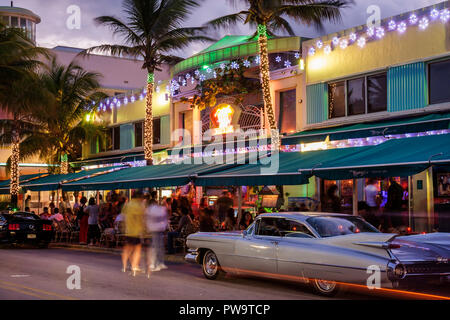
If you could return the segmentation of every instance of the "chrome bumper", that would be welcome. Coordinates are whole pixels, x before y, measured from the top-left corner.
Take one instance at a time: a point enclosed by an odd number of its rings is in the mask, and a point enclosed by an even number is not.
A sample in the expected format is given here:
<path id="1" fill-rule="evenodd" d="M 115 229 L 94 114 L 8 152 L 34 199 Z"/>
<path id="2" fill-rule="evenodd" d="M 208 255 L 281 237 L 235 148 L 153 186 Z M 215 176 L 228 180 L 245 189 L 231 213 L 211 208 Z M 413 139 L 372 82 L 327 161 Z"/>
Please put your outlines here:
<path id="1" fill-rule="evenodd" d="M 187 255 L 186 253 L 185 260 L 188 262 L 197 264 L 199 263 L 198 258 L 199 260 L 199 255 L 197 250 L 195 249 L 188 249 L 189 253 Z"/>

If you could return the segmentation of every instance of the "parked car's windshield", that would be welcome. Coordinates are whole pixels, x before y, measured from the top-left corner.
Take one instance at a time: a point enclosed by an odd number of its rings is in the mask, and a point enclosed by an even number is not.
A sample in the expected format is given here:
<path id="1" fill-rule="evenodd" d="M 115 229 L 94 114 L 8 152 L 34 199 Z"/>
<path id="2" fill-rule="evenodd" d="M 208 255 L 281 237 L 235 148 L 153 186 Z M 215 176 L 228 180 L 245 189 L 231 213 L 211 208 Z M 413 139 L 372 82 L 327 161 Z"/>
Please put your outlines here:
<path id="1" fill-rule="evenodd" d="M 318 217 L 311 217 L 306 220 L 317 232 L 321 237 L 328 237 L 364 232 L 379 232 L 377 229 L 362 219 L 358 217 L 348 216 L 339 217 L 333 216 L 322 216 Z"/>
<path id="2" fill-rule="evenodd" d="M 12 217 L 21 219 L 34 220 L 39 220 L 40 218 L 40 217 L 34 214 L 25 212 L 17 212 L 12 214 Z"/>

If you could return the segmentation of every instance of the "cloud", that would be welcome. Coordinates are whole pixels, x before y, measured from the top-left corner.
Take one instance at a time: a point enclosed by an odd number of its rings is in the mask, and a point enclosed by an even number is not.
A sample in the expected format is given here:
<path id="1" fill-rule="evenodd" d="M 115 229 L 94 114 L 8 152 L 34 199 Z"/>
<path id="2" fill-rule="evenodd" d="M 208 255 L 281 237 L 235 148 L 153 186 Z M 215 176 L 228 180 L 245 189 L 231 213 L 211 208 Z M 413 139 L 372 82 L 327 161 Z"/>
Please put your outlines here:
<path id="1" fill-rule="evenodd" d="M 16 0 L 15 5 L 29 9 L 40 16 L 43 20 L 37 27 L 37 41 L 39 45 L 50 47 L 61 45 L 84 48 L 103 43 L 119 43 L 120 39 L 114 38 L 108 28 L 96 26 L 93 19 L 101 15 L 115 15 L 120 17 L 122 0 L 60 0 L 56 1 L 40 0 Z M 382 19 L 391 16 L 441 2 L 441 0 L 408 0 L 406 8 L 405 1 L 379 0 L 356 0 L 354 6 L 343 10 L 343 18 L 340 24 L 324 23 L 324 31 L 320 32 L 313 27 L 291 22 L 297 35 L 307 37 L 315 37 L 360 25 L 365 24 L 368 17 L 367 8 L 371 5 L 376 5 L 380 7 Z M 199 26 L 208 21 L 219 16 L 239 11 L 242 7 L 232 8 L 225 0 L 205 0 L 201 7 L 197 9 L 186 23 L 186 26 Z M 78 5 L 81 10 L 81 30 L 71 30 L 66 27 L 66 21 L 70 15 L 65 11 L 69 5 Z M 229 30 L 221 30 L 212 37 L 220 38 L 227 34 L 249 34 L 253 32 L 246 26 L 242 26 Z M 186 57 L 208 46 L 209 45 L 199 43 L 179 53 Z"/>

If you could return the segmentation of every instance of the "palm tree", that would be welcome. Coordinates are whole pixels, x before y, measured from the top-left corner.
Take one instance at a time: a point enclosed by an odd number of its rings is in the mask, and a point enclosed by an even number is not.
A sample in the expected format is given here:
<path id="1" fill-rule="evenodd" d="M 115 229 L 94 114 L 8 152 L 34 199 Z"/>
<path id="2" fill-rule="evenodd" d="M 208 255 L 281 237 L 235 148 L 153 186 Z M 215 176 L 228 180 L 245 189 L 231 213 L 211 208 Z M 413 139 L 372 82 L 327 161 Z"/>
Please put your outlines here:
<path id="1" fill-rule="evenodd" d="M 294 35 L 293 29 L 285 18 L 290 18 L 294 20 L 308 25 L 312 25 L 319 29 L 323 29 L 323 21 L 328 20 L 334 22 L 341 20 L 341 9 L 354 1 L 352 0 L 228 0 L 229 3 L 236 6 L 239 2 L 243 4 L 248 8 L 239 12 L 217 18 L 204 24 L 215 29 L 233 26 L 239 23 L 249 24 L 257 30 L 255 34 L 258 38 L 258 45 L 260 60 L 260 76 L 263 93 L 264 104 L 270 130 L 273 148 L 278 151 L 280 145 L 279 134 L 276 123 L 275 116 L 271 100 L 270 87 L 269 62 L 267 42 L 268 36 L 272 36 L 277 31 L 287 32 L 290 35 Z"/>
<path id="2" fill-rule="evenodd" d="M 73 60 L 68 66 L 59 65 L 53 57 L 38 79 L 45 92 L 44 102 L 34 109 L 32 114 L 33 122 L 37 124 L 34 131 L 29 133 L 20 144 L 22 152 L 20 157 L 27 157 L 36 154 L 50 163 L 60 163 L 60 173 L 65 174 L 69 172 L 69 160 L 75 160 L 79 154 L 81 145 L 87 140 L 101 136 L 103 127 L 92 122 L 93 112 L 97 107 L 99 102 L 107 96 L 99 91 L 100 85 L 98 81 L 100 74 L 86 71 Z"/>
<path id="3" fill-rule="evenodd" d="M 48 56 L 48 50 L 36 47 L 21 29 L 8 28 L 4 25 L 0 24 L 0 108 L 13 118 L 6 120 L 2 120 L 1 124 L 3 131 L 10 138 L 2 137 L 1 142 L 6 143 L 11 146 L 10 188 L 11 202 L 14 208 L 17 204 L 17 197 L 19 189 L 19 166 L 20 150 L 19 146 L 21 134 L 21 130 L 27 130 L 34 125 L 29 121 L 28 116 L 30 115 L 39 86 L 35 80 L 36 76 L 35 72 L 37 68 L 42 63 L 36 59 L 40 56 Z"/>
<path id="4" fill-rule="evenodd" d="M 83 54 L 99 51 L 116 56 L 125 56 L 144 60 L 142 67 L 148 71 L 144 133 L 144 152 L 147 165 L 153 164 L 153 127 L 152 98 L 154 87 L 154 71 L 161 71 L 160 67 L 164 64 L 173 64 L 183 60 L 173 55 L 174 51 L 185 48 L 190 44 L 197 41 L 215 41 L 201 34 L 206 29 L 202 27 L 182 27 L 183 22 L 187 19 L 194 9 L 198 8 L 200 0 L 123 0 L 123 10 L 125 14 L 125 20 L 110 16 L 100 16 L 95 19 L 95 23 L 111 28 L 114 34 L 124 37 L 124 45 L 101 45 L 87 49 Z"/>

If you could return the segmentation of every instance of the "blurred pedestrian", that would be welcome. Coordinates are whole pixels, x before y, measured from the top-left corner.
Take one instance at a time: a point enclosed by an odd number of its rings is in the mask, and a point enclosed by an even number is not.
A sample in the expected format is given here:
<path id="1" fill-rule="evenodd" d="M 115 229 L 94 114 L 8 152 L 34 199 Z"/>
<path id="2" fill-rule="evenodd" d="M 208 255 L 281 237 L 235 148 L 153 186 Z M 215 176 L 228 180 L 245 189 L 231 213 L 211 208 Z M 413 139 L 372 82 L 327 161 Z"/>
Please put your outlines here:
<path id="1" fill-rule="evenodd" d="M 128 202 L 124 206 L 122 210 L 125 220 L 125 231 L 126 239 L 122 254 L 122 271 L 126 273 L 127 269 L 128 260 L 130 260 L 131 266 L 132 276 L 136 276 L 138 272 L 142 271 L 139 267 L 141 254 L 142 242 L 142 238 L 144 235 L 145 230 L 144 225 L 144 214 L 145 210 L 144 201 L 144 194 L 140 191 L 136 191 L 134 197 Z"/>
<path id="2" fill-rule="evenodd" d="M 339 213 L 341 212 L 341 200 L 339 196 L 337 195 L 338 191 L 338 188 L 336 184 L 334 184 L 329 187 L 327 191 L 326 204 L 326 212 Z"/>
<path id="3" fill-rule="evenodd" d="M 233 201 L 229 195 L 229 191 L 224 191 L 221 197 L 219 197 L 216 203 L 218 214 L 219 222 L 221 223 L 225 220 L 227 213 L 228 209 L 232 207 L 233 205 Z"/>
<path id="4" fill-rule="evenodd" d="M 235 213 L 233 208 L 229 208 L 227 211 L 226 217 L 223 223 L 222 224 L 222 230 L 225 231 L 234 231 L 236 228 L 236 220 Z"/>
<path id="5" fill-rule="evenodd" d="M 395 178 L 390 177 L 389 182 L 390 180 L 390 185 L 388 189 L 387 196 L 387 201 L 385 207 L 387 211 L 385 214 L 389 213 L 392 227 L 396 228 L 404 224 L 401 214 L 402 206 L 403 188 L 396 182 Z"/>
<path id="6" fill-rule="evenodd" d="M 167 267 L 164 263 L 164 232 L 166 231 L 168 223 L 168 218 L 167 211 L 166 207 L 153 202 L 148 207 L 146 210 L 146 223 L 147 229 L 151 234 L 151 246 L 147 255 L 148 260 L 147 263 L 148 267 L 148 271 L 147 275 L 150 276 L 150 272 L 159 271 L 163 269 L 167 269 Z"/>
<path id="7" fill-rule="evenodd" d="M 79 225 L 80 232 L 79 233 L 79 243 L 82 244 L 87 244 L 88 226 L 88 221 L 89 217 L 87 213 L 84 212 L 85 206 L 86 208 L 87 198 L 83 196 L 80 200 L 80 206 L 78 207 L 77 218 Z"/>
<path id="8" fill-rule="evenodd" d="M 214 211 L 211 209 L 207 207 L 203 209 L 203 212 L 200 217 L 199 230 L 201 232 L 216 232 L 217 230 L 217 222 L 214 217 Z"/>
<path id="9" fill-rule="evenodd" d="M 95 199 L 92 196 L 89 200 L 88 206 L 84 209 L 85 213 L 88 214 L 88 228 L 87 241 L 89 245 L 93 245 L 97 243 L 98 240 L 99 242 L 100 236 L 100 231 L 98 225 L 99 207 L 96 203 Z"/>

